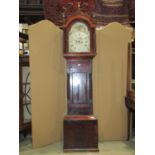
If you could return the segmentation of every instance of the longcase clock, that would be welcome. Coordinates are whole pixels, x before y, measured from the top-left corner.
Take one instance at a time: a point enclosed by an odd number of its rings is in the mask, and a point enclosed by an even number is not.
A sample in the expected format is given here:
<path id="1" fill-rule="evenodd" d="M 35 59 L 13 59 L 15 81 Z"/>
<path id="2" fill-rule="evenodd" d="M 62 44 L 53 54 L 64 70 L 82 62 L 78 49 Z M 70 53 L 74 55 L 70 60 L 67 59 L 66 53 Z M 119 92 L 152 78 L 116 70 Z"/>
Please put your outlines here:
<path id="1" fill-rule="evenodd" d="M 95 25 L 92 20 L 89 16 L 80 12 L 68 17 L 65 24 L 63 28 L 64 32 L 64 56 L 67 62 L 67 101 L 68 109 L 67 114 L 64 118 L 64 152 L 77 151 L 98 151 L 98 128 L 97 119 L 93 115 L 93 99 L 92 88 L 93 90 L 92 83 L 92 62 L 93 58 L 96 54 L 95 45 Z"/>

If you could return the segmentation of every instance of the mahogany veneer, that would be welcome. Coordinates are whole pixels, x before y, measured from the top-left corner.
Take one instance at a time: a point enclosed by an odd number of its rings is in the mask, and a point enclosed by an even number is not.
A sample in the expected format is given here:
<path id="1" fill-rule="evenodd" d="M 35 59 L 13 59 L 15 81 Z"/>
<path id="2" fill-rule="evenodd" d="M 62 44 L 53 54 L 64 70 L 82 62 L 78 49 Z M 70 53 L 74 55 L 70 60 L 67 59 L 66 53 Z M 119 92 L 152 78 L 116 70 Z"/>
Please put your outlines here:
<path id="1" fill-rule="evenodd" d="M 89 115 L 85 116 L 86 115 L 81 115 L 79 116 L 66 116 L 64 119 L 64 152 L 81 151 L 93 151 L 97 152 L 99 151 L 98 146 L 98 130 L 97 119 L 93 116 Z"/>
<path id="2" fill-rule="evenodd" d="M 95 25 L 90 17 L 79 11 L 75 15 L 69 16 L 64 26 L 64 56 L 67 62 L 67 95 L 68 109 L 67 116 L 64 117 L 64 152 L 79 151 L 99 151 L 98 146 L 98 130 L 97 119 L 93 115 L 93 109 L 92 78 L 92 58 L 96 55 L 95 40 Z M 89 38 L 89 43 L 90 41 L 89 48 L 85 51 L 75 51 L 69 52 L 69 43 L 70 39 L 69 38 L 72 26 L 77 22 L 82 22 L 88 28 Z M 80 45 L 75 43 L 75 46 L 80 46 Z M 81 35 L 80 37 L 81 41 L 82 39 Z M 75 35 L 74 37 L 79 37 Z"/>

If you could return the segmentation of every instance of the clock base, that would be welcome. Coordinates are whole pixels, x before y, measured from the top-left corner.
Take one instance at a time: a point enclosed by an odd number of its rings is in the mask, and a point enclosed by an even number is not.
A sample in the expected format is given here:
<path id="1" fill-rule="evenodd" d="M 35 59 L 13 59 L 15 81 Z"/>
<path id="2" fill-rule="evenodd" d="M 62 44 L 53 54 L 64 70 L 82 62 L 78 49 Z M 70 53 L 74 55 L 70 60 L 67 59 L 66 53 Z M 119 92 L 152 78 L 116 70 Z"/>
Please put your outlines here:
<path id="1" fill-rule="evenodd" d="M 99 149 L 97 148 L 87 148 L 89 149 L 85 148 L 83 149 L 81 148 L 77 149 L 64 149 L 64 153 L 65 151 L 66 153 L 69 152 L 99 152 Z"/>
<path id="2" fill-rule="evenodd" d="M 80 116 L 82 115 L 73 115 L 71 116 L 65 116 L 64 121 L 64 152 L 83 152 L 87 151 L 92 152 L 97 152 L 99 151 L 98 146 L 98 131 L 97 120 L 94 116 L 90 115 L 86 115 Z"/>

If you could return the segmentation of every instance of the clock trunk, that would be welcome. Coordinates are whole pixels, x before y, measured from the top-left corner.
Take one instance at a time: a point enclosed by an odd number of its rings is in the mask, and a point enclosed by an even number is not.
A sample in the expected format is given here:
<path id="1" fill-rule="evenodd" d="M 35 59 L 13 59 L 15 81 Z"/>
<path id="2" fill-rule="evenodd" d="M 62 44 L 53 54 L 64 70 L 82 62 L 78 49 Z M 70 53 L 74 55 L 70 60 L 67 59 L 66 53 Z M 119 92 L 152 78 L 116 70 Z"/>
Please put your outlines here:
<path id="1" fill-rule="evenodd" d="M 68 60 L 67 63 L 67 69 L 68 67 L 67 74 L 67 85 L 68 89 L 67 93 L 68 99 L 68 114 L 71 115 L 90 115 L 93 113 L 92 102 L 92 61 L 91 59 L 85 60 Z"/>

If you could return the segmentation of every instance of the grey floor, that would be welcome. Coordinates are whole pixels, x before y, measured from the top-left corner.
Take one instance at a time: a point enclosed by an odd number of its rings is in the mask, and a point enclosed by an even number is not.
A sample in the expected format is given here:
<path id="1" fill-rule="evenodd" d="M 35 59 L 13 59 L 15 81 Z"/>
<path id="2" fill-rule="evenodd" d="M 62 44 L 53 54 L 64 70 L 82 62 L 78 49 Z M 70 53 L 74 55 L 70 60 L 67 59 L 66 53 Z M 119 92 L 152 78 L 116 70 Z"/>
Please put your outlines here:
<path id="1" fill-rule="evenodd" d="M 88 152 L 70 153 L 63 153 L 63 144 L 64 143 L 60 142 L 53 144 L 40 148 L 36 149 L 32 149 L 32 147 L 31 138 L 27 138 L 26 140 L 22 140 L 19 145 L 20 150 L 20 155 L 61 155 L 65 154 L 74 155 L 72 154 L 79 155 L 83 155 L 81 154 L 90 155 L 133 155 L 135 154 L 134 147 L 135 143 L 133 139 L 129 141 L 108 141 L 100 142 L 99 145 L 99 152 L 95 153 Z"/>

